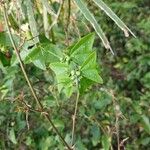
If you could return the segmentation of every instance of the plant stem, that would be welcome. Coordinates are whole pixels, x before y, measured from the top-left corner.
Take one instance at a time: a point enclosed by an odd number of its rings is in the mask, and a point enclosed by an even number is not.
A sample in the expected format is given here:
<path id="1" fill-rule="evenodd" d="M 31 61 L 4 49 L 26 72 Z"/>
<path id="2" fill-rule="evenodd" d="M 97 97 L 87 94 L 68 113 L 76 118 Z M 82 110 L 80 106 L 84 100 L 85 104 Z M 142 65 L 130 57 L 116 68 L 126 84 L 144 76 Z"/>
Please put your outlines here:
<path id="1" fill-rule="evenodd" d="M 45 35 L 48 39 L 50 38 L 49 35 L 48 28 L 49 24 L 48 19 L 47 10 L 44 4 L 43 7 L 43 23 L 44 27 Z"/>
<path id="2" fill-rule="evenodd" d="M 79 95 L 80 94 L 78 89 L 76 100 L 75 108 L 74 113 L 72 117 L 72 137 L 71 144 L 73 147 L 74 137 L 75 129 L 76 119 L 77 111 L 78 107 Z"/>
<path id="3" fill-rule="evenodd" d="M 55 37 L 54 32 L 52 27 L 50 31 L 52 42 L 54 44 L 56 44 L 55 39 Z M 49 16 L 49 20 L 50 24 L 52 24 L 52 20 L 51 16 Z M 47 28 L 47 30 L 48 30 L 48 29 Z"/>
<path id="4" fill-rule="evenodd" d="M 120 114 L 120 110 L 118 110 L 118 107 L 115 101 L 115 97 L 112 89 L 110 92 L 112 96 L 113 105 L 114 105 L 115 116 L 116 120 L 115 123 L 116 133 L 117 141 L 117 145 L 118 149 L 116 150 L 120 150 L 120 140 L 119 127 L 119 120 Z"/>
<path id="5" fill-rule="evenodd" d="M 67 25 L 67 29 L 68 29 L 70 22 L 71 10 L 71 0 L 68 0 L 68 12 Z"/>
<path id="6" fill-rule="evenodd" d="M 57 13 L 55 17 L 55 18 L 52 23 L 48 29 L 48 32 L 50 32 L 54 25 L 57 24 L 60 14 L 64 4 L 64 0 L 63 0 L 60 5 Z"/>
<path id="7" fill-rule="evenodd" d="M 44 112 L 44 109 L 42 104 L 38 98 L 35 92 L 30 80 L 29 79 L 27 74 L 25 70 L 24 64 L 22 60 L 18 49 L 13 38 L 9 25 L 8 16 L 5 6 L 4 4 L 3 7 L 4 17 L 5 21 L 9 36 L 10 39 L 13 47 L 17 56 L 21 69 L 28 85 L 33 96 L 41 111 Z M 70 150 L 72 150 L 72 149 L 67 143 L 62 136 L 52 121 L 48 113 L 44 113 L 45 118 L 47 119 L 55 131 L 56 133 L 60 138 L 66 147 Z"/>

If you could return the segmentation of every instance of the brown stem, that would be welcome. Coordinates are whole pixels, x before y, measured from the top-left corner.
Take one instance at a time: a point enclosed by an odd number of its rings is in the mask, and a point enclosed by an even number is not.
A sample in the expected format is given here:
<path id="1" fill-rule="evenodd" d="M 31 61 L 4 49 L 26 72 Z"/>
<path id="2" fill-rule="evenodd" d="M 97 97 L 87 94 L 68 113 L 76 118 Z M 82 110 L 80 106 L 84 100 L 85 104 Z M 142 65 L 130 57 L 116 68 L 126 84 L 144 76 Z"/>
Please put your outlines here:
<path id="1" fill-rule="evenodd" d="M 30 80 L 29 79 L 27 74 L 25 70 L 24 63 L 23 63 L 18 49 L 13 38 L 9 25 L 8 20 L 8 16 L 5 5 L 3 5 L 4 18 L 5 20 L 6 25 L 9 35 L 9 37 L 11 41 L 13 47 L 17 56 L 21 69 L 28 85 L 33 96 L 40 109 L 40 110 L 44 112 L 44 109 L 42 104 L 38 98 L 35 92 Z M 53 128 L 64 144 L 69 150 L 73 150 L 72 149 L 67 143 L 62 136 L 52 121 L 48 113 L 44 113 L 45 118 L 47 119 Z"/>
<path id="2" fill-rule="evenodd" d="M 71 10 L 71 0 L 68 0 L 68 11 L 67 24 L 67 29 L 68 29 L 70 22 Z"/>
<path id="3" fill-rule="evenodd" d="M 72 117 L 72 141 L 71 142 L 73 143 L 71 143 L 73 147 L 74 137 L 75 129 L 76 119 L 78 106 L 79 96 L 79 92 L 78 90 L 77 95 L 75 107 L 74 113 Z"/>

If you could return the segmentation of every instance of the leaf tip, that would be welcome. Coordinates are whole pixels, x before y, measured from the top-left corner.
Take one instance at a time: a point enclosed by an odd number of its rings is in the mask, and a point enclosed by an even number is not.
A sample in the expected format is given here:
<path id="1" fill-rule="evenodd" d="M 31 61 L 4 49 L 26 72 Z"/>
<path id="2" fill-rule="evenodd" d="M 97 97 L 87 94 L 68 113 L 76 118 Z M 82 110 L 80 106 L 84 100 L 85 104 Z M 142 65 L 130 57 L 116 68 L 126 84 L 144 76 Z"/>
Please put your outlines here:
<path id="1" fill-rule="evenodd" d="M 127 27 L 128 28 L 124 28 L 122 29 L 124 33 L 125 37 L 129 37 L 129 32 L 135 39 L 136 37 L 136 35 Z"/>

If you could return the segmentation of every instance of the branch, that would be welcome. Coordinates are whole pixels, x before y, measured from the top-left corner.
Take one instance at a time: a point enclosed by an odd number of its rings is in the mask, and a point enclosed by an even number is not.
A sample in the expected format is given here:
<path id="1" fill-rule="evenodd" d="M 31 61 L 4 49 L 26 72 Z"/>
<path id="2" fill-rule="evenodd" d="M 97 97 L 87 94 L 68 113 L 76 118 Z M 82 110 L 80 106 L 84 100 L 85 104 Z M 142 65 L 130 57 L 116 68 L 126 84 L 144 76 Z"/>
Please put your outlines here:
<path id="1" fill-rule="evenodd" d="M 54 20 L 48 29 L 48 32 L 51 31 L 52 27 L 56 24 L 57 24 L 59 16 L 60 16 L 60 13 L 64 4 L 64 0 L 60 2 L 60 5 L 57 13 Z"/>
<path id="2" fill-rule="evenodd" d="M 3 5 L 3 9 L 4 17 L 5 21 L 9 36 L 10 39 L 13 47 L 17 56 L 20 66 L 24 76 L 27 83 L 34 98 L 34 99 L 38 105 L 39 109 L 43 112 L 44 112 L 44 109 L 42 104 L 38 98 L 31 83 L 31 81 L 30 81 L 28 76 L 25 70 L 24 64 L 22 60 L 18 49 L 13 38 L 9 25 L 8 16 L 5 5 Z M 72 149 L 67 143 L 62 136 L 52 121 L 48 113 L 43 113 L 43 114 L 45 117 L 49 122 L 55 131 L 56 133 L 60 138 L 66 147 L 70 150 L 72 150 Z"/>
<path id="3" fill-rule="evenodd" d="M 74 113 L 72 117 L 72 122 L 73 120 L 72 125 L 72 140 L 71 143 L 72 141 L 71 145 L 73 146 L 74 138 L 75 129 L 76 119 L 78 106 L 79 96 L 80 92 L 79 94 L 79 90 L 78 88 L 77 94 L 75 108 Z M 78 86 L 77 85 L 77 87 L 78 87 Z"/>

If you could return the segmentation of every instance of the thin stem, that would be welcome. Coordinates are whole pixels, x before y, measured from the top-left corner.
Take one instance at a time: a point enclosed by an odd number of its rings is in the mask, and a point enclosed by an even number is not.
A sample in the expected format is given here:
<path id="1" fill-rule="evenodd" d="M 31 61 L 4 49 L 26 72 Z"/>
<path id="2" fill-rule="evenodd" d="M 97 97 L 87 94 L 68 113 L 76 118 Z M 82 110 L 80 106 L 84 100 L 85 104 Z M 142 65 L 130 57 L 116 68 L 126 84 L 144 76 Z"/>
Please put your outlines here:
<path id="1" fill-rule="evenodd" d="M 45 35 L 49 40 L 49 33 L 47 29 L 48 29 L 49 24 L 48 19 L 47 10 L 44 4 L 43 5 L 43 21 L 44 27 Z"/>
<path id="2" fill-rule="evenodd" d="M 38 98 L 35 92 L 30 80 L 29 79 L 27 74 L 25 70 L 24 63 L 23 63 L 18 49 L 13 38 L 9 25 L 8 16 L 5 6 L 4 4 L 3 7 L 4 17 L 5 21 L 9 36 L 10 39 L 13 47 L 17 56 L 21 69 L 26 80 L 32 94 L 34 98 L 40 109 L 40 110 L 44 112 L 44 109 L 42 104 Z M 72 148 L 70 148 L 70 147 L 64 139 L 58 130 L 53 123 L 48 113 L 44 113 L 45 118 L 47 119 L 53 128 L 64 144 L 69 150 L 72 150 Z"/>
<path id="3" fill-rule="evenodd" d="M 65 0 L 63 0 L 60 5 L 57 13 L 54 20 L 48 29 L 48 32 L 50 32 L 54 25 L 57 24 L 60 14 L 61 11 L 63 7 L 64 1 Z"/>
<path id="4" fill-rule="evenodd" d="M 55 35 L 53 29 L 54 28 L 51 28 L 50 33 L 53 45 L 54 44 L 56 44 L 55 39 Z M 49 18 L 49 23 L 52 24 L 52 16 L 49 16 L 48 20 Z M 48 29 L 47 28 L 47 30 L 48 30 Z"/>
<path id="5" fill-rule="evenodd" d="M 70 22 L 71 10 L 71 0 L 68 0 L 68 12 L 67 25 L 67 29 L 68 29 Z"/>
<path id="6" fill-rule="evenodd" d="M 116 131 L 117 141 L 117 145 L 118 149 L 116 150 L 120 150 L 120 140 L 119 127 L 119 122 L 120 112 L 119 107 L 116 103 L 115 101 L 115 97 L 113 91 L 111 90 L 110 92 L 112 96 L 113 106 L 114 104 L 115 116 L 116 119 L 115 124 Z"/>
<path id="7" fill-rule="evenodd" d="M 119 126 L 118 121 L 119 119 L 120 118 L 116 117 L 116 121 L 115 125 L 116 129 L 117 140 L 118 150 L 120 150 L 120 139 L 119 130 Z"/>
<path id="8" fill-rule="evenodd" d="M 74 113 L 72 117 L 72 137 L 71 144 L 73 147 L 74 137 L 75 129 L 76 119 L 78 107 L 79 97 L 80 94 L 78 89 L 76 100 L 75 108 Z"/>

